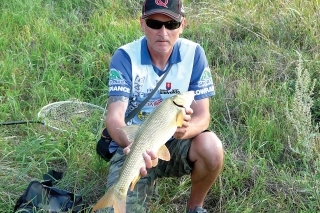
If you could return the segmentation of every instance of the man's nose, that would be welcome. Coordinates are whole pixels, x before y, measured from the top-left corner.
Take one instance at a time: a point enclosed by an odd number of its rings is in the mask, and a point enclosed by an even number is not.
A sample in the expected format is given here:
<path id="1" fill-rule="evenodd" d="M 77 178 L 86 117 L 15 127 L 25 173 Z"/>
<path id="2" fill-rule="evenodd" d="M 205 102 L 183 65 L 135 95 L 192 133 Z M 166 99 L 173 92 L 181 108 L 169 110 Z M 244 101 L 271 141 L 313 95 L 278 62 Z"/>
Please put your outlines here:
<path id="1" fill-rule="evenodd" d="M 167 28 L 166 30 L 165 25 L 161 25 L 163 26 L 159 29 L 159 34 L 162 35 L 167 35 Z"/>

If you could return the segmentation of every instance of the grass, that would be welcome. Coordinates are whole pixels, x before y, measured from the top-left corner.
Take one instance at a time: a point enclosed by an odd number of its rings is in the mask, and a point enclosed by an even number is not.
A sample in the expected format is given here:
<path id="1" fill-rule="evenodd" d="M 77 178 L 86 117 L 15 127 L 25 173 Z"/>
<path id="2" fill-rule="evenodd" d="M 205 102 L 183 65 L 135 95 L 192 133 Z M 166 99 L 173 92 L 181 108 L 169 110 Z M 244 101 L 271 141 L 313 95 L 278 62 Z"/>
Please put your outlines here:
<path id="1" fill-rule="evenodd" d="M 182 36 L 200 43 L 205 49 L 215 82 L 216 96 L 211 99 L 212 121 L 209 128 L 217 133 L 224 143 L 226 157 L 223 172 L 207 196 L 204 207 L 211 212 L 320 212 L 320 177 L 318 173 L 320 145 L 319 133 L 320 109 L 319 54 L 320 48 L 319 1 L 288 1 L 207 1 L 185 0 L 188 24 Z M 139 26 L 140 1 L 86 0 L 55 1 L 49 0 L 19 0 L 15 1 L 3 0 L 0 4 L 1 11 L 0 20 L 0 122 L 15 120 L 36 119 L 37 113 L 43 106 L 51 102 L 76 99 L 104 107 L 107 95 L 107 83 L 109 61 L 115 49 L 124 44 L 142 36 Z M 89 131 L 90 127 L 81 125 L 76 131 L 60 132 L 38 124 L 0 126 L 0 212 L 10 212 L 18 198 L 32 179 L 41 180 L 44 173 L 51 169 L 63 171 L 65 175 L 58 187 L 81 194 L 87 204 L 92 205 L 103 195 L 108 167 L 95 153 L 95 134 Z M 180 179 L 161 179 L 159 187 L 160 201 L 152 204 L 152 212 L 183 212 L 189 194 L 190 178 L 184 177 Z"/>

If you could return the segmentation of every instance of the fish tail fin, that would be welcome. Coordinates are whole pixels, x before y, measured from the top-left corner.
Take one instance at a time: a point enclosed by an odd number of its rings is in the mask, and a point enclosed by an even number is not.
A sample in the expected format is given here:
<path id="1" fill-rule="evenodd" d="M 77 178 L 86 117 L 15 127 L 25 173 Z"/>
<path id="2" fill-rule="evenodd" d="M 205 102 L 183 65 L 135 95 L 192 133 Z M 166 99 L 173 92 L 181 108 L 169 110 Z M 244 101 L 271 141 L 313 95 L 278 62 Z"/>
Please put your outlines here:
<path id="1" fill-rule="evenodd" d="M 126 195 L 122 197 L 122 196 L 118 194 L 114 187 L 111 187 L 105 194 L 95 205 L 92 209 L 92 213 L 93 212 L 99 209 L 108 207 L 112 206 L 114 208 L 114 212 L 117 213 L 126 213 Z"/>

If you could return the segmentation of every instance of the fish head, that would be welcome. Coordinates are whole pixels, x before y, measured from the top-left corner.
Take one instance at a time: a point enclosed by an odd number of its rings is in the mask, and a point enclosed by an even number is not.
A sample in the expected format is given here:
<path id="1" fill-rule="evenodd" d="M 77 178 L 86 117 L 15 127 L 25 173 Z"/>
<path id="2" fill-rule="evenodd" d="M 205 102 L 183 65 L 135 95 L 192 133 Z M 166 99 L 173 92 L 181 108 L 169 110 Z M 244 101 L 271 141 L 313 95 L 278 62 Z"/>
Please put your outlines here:
<path id="1" fill-rule="evenodd" d="M 189 92 L 184 92 L 180 94 L 178 94 L 176 95 L 171 98 L 174 104 L 180 107 L 181 107 L 185 108 L 190 107 L 190 106 L 194 100 L 194 95 L 195 95 L 194 91 L 187 91 Z"/>

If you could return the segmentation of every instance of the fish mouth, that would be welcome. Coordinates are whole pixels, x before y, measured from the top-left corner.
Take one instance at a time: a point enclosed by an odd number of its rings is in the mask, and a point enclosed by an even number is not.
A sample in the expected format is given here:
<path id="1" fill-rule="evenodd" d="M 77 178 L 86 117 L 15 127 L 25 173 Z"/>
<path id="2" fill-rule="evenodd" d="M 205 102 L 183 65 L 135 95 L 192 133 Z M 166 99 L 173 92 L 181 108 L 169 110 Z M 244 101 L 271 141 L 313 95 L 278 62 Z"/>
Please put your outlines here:
<path id="1" fill-rule="evenodd" d="M 173 103 L 177 106 L 181 108 L 186 108 L 182 105 L 177 104 L 174 100 Z"/>

